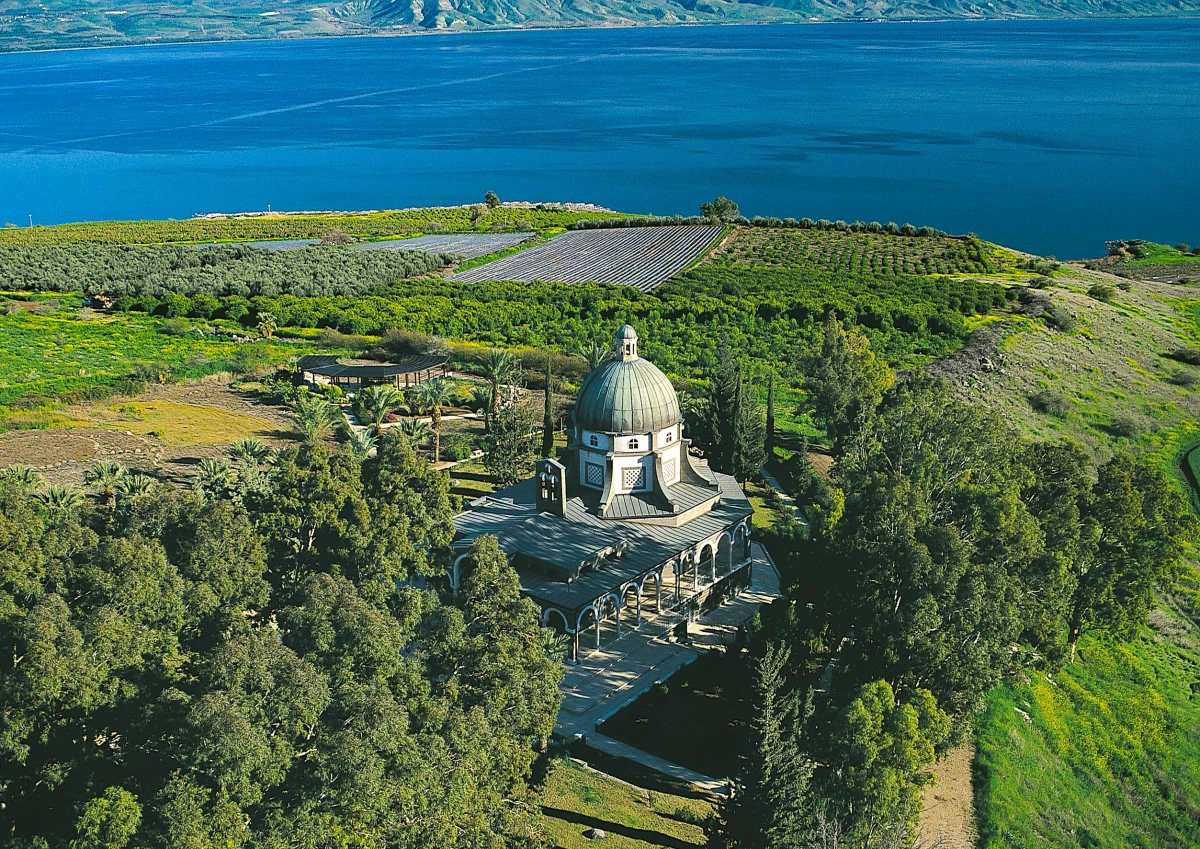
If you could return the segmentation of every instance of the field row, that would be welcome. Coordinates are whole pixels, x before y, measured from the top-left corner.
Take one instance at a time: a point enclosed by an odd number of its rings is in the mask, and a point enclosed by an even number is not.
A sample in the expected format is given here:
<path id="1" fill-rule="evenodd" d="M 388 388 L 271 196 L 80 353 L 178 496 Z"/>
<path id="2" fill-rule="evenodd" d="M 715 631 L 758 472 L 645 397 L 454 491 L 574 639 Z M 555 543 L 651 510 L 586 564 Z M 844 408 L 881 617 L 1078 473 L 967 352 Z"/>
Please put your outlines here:
<path id="1" fill-rule="evenodd" d="M 406 251 L 411 250 L 440 254 L 454 254 L 469 260 L 510 248 L 522 243 L 533 237 L 533 233 L 466 234 L 429 235 L 406 239 L 389 240 L 355 245 L 353 249 L 366 250 Z"/>
<path id="2" fill-rule="evenodd" d="M 997 271 L 984 243 L 974 239 L 962 239 L 940 236 L 911 236 L 819 230 L 754 228 L 740 231 L 738 237 L 719 253 L 716 260 L 742 265 L 794 268 L 812 267 L 835 272 L 899 275 L 962 274 L 984 274 Z"/>
<path id="3" fill-rule="evenodd" d="M 555 237 L 545 244 L 455 275 L 454 281 L 473 283 L 496 281 L 585 283 L 592 282 L 628 285 L 645 292 L 655 289 L 701 255 L 723 232 L 721 225 L 696 226 L 636 227 L 621 229 L 573 231 Z"/>

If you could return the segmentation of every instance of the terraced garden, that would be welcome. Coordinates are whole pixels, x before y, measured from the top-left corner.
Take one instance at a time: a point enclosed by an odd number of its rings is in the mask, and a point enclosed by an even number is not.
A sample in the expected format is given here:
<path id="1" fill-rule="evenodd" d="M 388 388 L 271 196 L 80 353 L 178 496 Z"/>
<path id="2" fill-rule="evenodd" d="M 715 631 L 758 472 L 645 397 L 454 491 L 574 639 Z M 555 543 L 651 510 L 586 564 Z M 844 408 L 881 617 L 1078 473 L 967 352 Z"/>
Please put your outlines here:
<path id="1" fill-rule="evenodd" d="M 721 225 L 675 226 L 573 231 L 555 237 L 545 244 L 454 275 L 451 279 L 460 282 L 475 283 L 499 281 L 584 283 L 591 282 L 627 285 L 644 292 L 652 291 L 698 258 L 724 231 Z"/>
<path id="2" fill-rule="evenodd" d="M 715 263 L 788 268 L 813 267 L 836 273 L 912 275 L 988 274 L 1001 270 L 986 244 L 977 239 L 942 236 L 904 236 L 881 233 L 857 233 L 834 230 L 767 228 L 745 228 L 713 257 Z"/>

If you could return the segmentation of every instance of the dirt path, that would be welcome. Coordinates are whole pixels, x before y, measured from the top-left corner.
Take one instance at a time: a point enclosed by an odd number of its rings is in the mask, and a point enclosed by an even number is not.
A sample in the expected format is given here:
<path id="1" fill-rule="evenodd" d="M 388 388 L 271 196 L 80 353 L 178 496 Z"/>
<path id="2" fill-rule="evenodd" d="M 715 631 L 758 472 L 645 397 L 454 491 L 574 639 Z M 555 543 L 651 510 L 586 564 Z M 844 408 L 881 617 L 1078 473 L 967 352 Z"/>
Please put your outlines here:
<path id="1" fill-rule="evenodd" d="M 920 820 L 917 846 L 945 849 L 971 849 L 976 845 L 975 810 L 972 780 L 972 765 L 975 753 L 974 742 L 952 750 L 932 769 L 937 781 L 924 791 L 924 804 Z"/>

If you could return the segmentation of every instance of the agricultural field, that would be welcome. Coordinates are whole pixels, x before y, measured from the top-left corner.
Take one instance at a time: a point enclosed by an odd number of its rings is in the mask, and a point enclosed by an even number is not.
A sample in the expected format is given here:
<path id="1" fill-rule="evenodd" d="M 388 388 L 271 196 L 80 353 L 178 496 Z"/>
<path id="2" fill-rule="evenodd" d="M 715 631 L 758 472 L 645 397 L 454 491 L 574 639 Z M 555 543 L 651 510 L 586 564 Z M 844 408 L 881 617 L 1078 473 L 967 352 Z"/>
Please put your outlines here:
<path id="1" fill-rule="evenodd" d="M 929 236 L 913 236 L 832 230 L 753 227 L 738 229 L 735 238 L 728 240 L 712 259 L 715 265 L 727 264 L 774 268 L 817 268 L 833 273 L 881 275 L 988 275 L 1001 270 L 1001 260 L 992 253 L 991 246 L 971 237 Z"/>
<path id="2" fill-rule="evenodd" d="M 245 246 L 181 246 L 177 245 L 123 246 L 84 244 L 0 247 L 0 290 L 102 293 L 116 297 L 124 295 L 202 295 L 209 297 L 236 296 L 240 297 L 271 296 L 285 293 L 306 296 L 361 294 L 396 280 L 434 273 L 450 265 L 453 255 L 414 250 L 360 252 L 332 246 L 315 246 L 297 250 L 266 250 Z M 187 313 L 173 309 L 172 315 Z"/>
<path id="3" fill-rule="evenodd" d="M 470 260 L 513 247 L 534 237 L 534 233 L 495 233 L 485 234 L 427 235 L 408 239 L 378 241 L 351 246 L 357 250 L 422 251 L 437 254 L 451 254 Z"/>
<path id="4" fill-rule="evenodd" d="M 533 205 L 513 203 L 489 209 L 480 204 L 356 213 L 289 214 L 285 213 L 203 217 L 183 220 L 157 220 L 90 222 L 26 228 L 0 227 L 0 246 L 69 244 L 74 243 L 147 244 L 324 239 L 333 235 L 367 239 L 379 239 L 445 232 L 471 232 L 486 233 L 524 228 L 538 231 L 569 226 L 575 222 L 603 218 L 637 217 L 583 205 Z"/>
<path id="5" fill-rule="evenodd" d="M 630 286 L 644 292 L 652 291 L 699 257 L 724 232 L 721 225 L 674 226 L 572 231 L 555 237 L 545 244 L 454 275 L 452 279 L 459 282 L 474 283 L 496 281 L 585 283 L 595 282 Z"/>

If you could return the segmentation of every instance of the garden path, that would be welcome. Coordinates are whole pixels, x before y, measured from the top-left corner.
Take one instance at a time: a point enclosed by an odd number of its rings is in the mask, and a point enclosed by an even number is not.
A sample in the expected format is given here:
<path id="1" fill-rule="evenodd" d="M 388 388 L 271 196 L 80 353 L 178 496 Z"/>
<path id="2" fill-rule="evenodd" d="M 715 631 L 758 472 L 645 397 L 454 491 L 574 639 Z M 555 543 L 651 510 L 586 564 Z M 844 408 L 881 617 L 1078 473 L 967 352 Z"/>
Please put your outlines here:
<path id="1" fill-rule="evenodd" d="M 776 478 L 764 467 L 760 471 L 763 478 L 767 485 L 778 494 L 783 502 L 792 508 L 797 521 L 806 528 L 810 526 L 807 518 L 795 503 L 794 498 L 787 492 Z"/>

